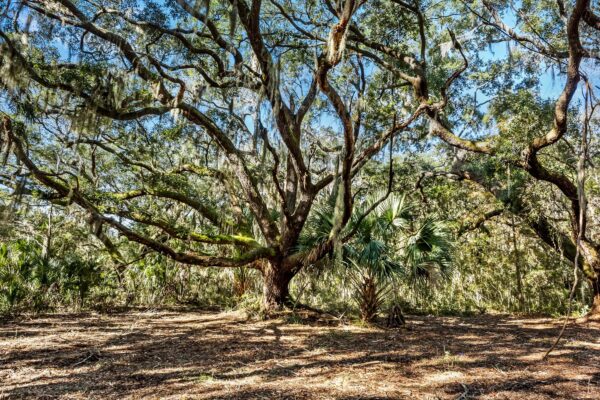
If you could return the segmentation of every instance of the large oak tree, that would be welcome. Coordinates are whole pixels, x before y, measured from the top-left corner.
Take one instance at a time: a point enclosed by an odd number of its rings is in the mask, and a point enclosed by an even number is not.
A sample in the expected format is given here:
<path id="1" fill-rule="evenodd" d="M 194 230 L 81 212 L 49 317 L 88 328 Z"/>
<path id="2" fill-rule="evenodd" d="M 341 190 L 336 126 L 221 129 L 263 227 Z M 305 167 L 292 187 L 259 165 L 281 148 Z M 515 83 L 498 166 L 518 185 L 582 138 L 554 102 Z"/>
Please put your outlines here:
<path id="1" fill-rule="evenodd" d="M 264 278 L 264 307 L 271 308 L 287 302 L 289 281 L 304 267 L 314 264 L 355 233 L 351 220 L 362 168 L 395 138 L 416 141 L 435 138 L 478 159 L 500 158 L 537 180 L 556 186 L 570 206 L 566 238 L 582 254 L 582 268 L 594 286 L 596 307 L 600 306 L 600 247 L 589 232 L 584 192 L 573 176 L 545 166 L 539 155 L 562 140 L 571 124 L 570 107 L 577 87 L 593 87 L 583 67 L 597 61 L 598 17 L 588 1 L 528 2 L 516 6 L 489 2 L 353 1 L 231 1 L 103 2 L 66 0 L 48 1 L 25 0 L 6 3 L 1 19 L 3 106 L 2 130 L 4 146 L 14 160 L 14 169 L 32 178 L 19 189 L 59 204 L 74 205 L 88 211 L 94 231 L 120 265 L 127 265 L 115 243 L 116 234 L 183 263 L 211 267 L 251 267 L 260 270 Z M 500 112 L 487 124 L 473 123 L 478 107 L 467 118 L 469 101 L 486 68 L 496 68 L 506 81 L 482 83 L 488 99 L 501 99 L 520 85 L 530 92 L 539 89 L 539 74 L 551 65 L 564 80 L 563 90 L 534 131 L 523 131 L 516 141 L 504 134 Z M 336 196 L 336 214 L 330 233 L 311 249 L 300 246 L 300 239 L 313 205 L 325 196 Z M 487 47 L 501 42 L 514 46 L 516 62 L 485 61 Z M 518 19 L 514 27 L 502 20 L 507 14 Z M 507 155 L 507 139 L 520 148 Z"/>

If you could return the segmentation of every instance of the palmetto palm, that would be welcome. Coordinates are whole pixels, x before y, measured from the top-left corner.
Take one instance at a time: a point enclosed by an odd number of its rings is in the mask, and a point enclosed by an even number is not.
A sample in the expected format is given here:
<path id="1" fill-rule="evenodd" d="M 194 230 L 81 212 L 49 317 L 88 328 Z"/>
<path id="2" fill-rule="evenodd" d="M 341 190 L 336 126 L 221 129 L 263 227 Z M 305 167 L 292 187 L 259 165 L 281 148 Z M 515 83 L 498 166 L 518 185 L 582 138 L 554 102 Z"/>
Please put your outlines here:
<path id="1" fill-rule="evenodd" d="M 405 196 L 392 193 L 383 200 L 385 193 L 378 192 L 369 196 L 355 208 L 351 221 L 340 235 L 342 239 L 350 232 L 355 233 L 352 237 L 340 243 L 341 262 L 349 269 L 356 291 L 356 297 L 362 320 L 369 322 L 375 318 L 390 288 L 390 282 L 392 277 L 406 277 L 411 283 L 421 283 L 439 276 L 444 276 L 451 262 L 451 242 L 449 233 L 442 224 L 432 219 L 416 222 L 410 211 L 412 207 L 406 200 Z M 315 209 L 312 218 L 308 221 L 301 244 L 309 248 L 327 239 L 334 224 L 334 201 L 331 199 Z M 416 223 L 418 228 L 410 229 Z"/>
<path id="2" fill-rule="evenodd" d="M 391 277 L 404 273 L 404 268 L 396 256 L 395 239 L 399 231 L 405 228 L 410 217 L 409 209 L 404 196 L 392 194 L 378 204 L 383 194 L 377 193 L 368 197 L 362 205 L 358 207 L 348 229 L 356 229 L 356 234 L 344 247 L 344 258 L 350 267 L 356 291 L 356 298 L 362 319 L 367 322 L 374 320 L 389 290 L 389 282 Z M 364 216 L 374 205 L 376 207 L 368 215 Z"/>
<path id="3" fill-rule="evenodd" d="M 410 232 L 405 231 L 400 243 L 401 255 L 405 269 L 406 278 L 413 284 L 419 284 L 428 283 L 447 276 L 452 260 L 452 242 L 450 233 L 443 223 L 429 217 L 420 222 L 417 228 Z"/>
<path id="4" fill-rule="evenodd" d="M 414 296 L 424 301 L 432 297 L 432 290 L 439 282 L 448 278 L 452 261 L 453 244 L 450 232 L 442 221 L 431 218 L 426 218 L 417 224 L 416 228 L 405 231 L 400 236 L 398 245 L 399 251 L 398 255 L 401 259 L 405 268 L 403 279 L 410 287 Z"/>
<path id="5" fill-rule="evenodd" d="M 345 229 L 340 234 L 340 238 L 345 238 L 351 231 L 353 235 L 347 240 L 340 239 L 339 248 L 343 265 L 349 268 L 356 288 L 357 300 L 363 320 L 370 321 L 374 319 L 380 307 L 388 288 L 387 282 L 391 276 L 402 272 L 403 268 L 395 256 L 395 249 L 394 242 L 397 231 L 406 225 L 409 218 L 409 208 L 403 195 L 391 194 L 381 202 L 384 193 L 374 193 L 368 197 L 359 205 L 355 209 L 351 220 Z M 301 244 L 308 248 L 326 240 L 330 234 L 335 220 L 334 199 L 330 200 L 315 209 L 312 218 L 308 221 Z"/>
<path id="6" fill-rule="evenodd" d="M 406 227 L 410 217 L 410 207 L 403 196 L 392 194 L 378 204 L 375 204 L 382 198 L 382 193 L 375 193 L 367 198 L 363 204 L 357 208 L 349 225 L 348 230 L 356 230 L 356 234 L 344 247 L 347 257 L 362 268 L 366 268 L 375 277 L 383 279 L 402 271 L 402 265 L 398 263 L 394 253 L 395 235 Z M 367 216 L 363 215 L 375 205 L 377 206 Z"/>

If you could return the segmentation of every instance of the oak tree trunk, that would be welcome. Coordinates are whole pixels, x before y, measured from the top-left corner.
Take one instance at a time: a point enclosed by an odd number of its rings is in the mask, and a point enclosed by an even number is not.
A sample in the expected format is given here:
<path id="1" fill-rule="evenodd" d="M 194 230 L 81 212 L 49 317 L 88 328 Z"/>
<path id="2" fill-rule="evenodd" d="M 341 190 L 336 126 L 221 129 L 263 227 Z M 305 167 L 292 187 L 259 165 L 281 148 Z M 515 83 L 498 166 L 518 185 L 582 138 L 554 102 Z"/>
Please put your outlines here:
<path id="1" fill-rule="evenodd" d="M 600 276 L 592 281 L 592 292 L 593 298 L 592 302 L 591 309 L 587 316 L 588 319 L 592 319 L 596 321 L 600 321 Z"/>
<path id="2" fill-rule="evenodd" d="M 281 264 L 273 263 L 269 263 L 264 267 L 263 274 L 263 310 L 267 312 L 279 310 L 283 309 L 290 301 L 289 294 L 289 284 L 294 275 L 290 270 Z"/>

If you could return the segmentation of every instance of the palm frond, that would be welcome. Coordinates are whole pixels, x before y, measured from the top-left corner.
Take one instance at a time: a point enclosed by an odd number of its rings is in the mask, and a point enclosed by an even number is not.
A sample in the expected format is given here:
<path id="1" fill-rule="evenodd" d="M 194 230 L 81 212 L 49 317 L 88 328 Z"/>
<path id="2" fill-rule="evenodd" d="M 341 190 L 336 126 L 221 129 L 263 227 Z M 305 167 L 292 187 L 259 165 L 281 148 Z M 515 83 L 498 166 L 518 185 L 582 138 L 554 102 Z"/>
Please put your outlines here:
<path id="1" fill-rule="evenodd" d="M 403 248 L 404 255 L 403 259 L 409 273 L 409 280 L 414 282 L 419 281 L 428 280 L 432 281 L 436 277 L 446 278 L 452 263 L 452 253 L 453 247 L 450 233 L 443 223 L 432 218 L 426 218 L 414 232 L 406 237 Z"/>

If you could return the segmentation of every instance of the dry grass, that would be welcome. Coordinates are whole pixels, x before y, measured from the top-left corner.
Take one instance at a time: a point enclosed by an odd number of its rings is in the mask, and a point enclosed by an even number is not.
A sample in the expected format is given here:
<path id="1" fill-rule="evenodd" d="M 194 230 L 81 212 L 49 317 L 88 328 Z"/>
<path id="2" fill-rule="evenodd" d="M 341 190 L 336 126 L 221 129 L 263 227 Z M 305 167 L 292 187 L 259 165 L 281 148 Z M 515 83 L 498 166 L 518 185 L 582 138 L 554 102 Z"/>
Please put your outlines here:
<path id="1" fill-rule="evenodd" d="M 223 313 L 159 311 L 101 315 L 95 314 L 55 315 L 0 324 L 0 398 L 120 399 L 124 398 L 275 399 L 514 399 L 600 399 L 600 325 L 569 326 L 562 346 L 545 362 L 538 361 L 558 331 L 559 322 L 546 319 L 519 319 L 496 316 L 462 318 L 410 317 L 411 329 L 391 330 L 319 324 L 289 324 L 282 320 L 246 321 L 240 314 Z"/>

